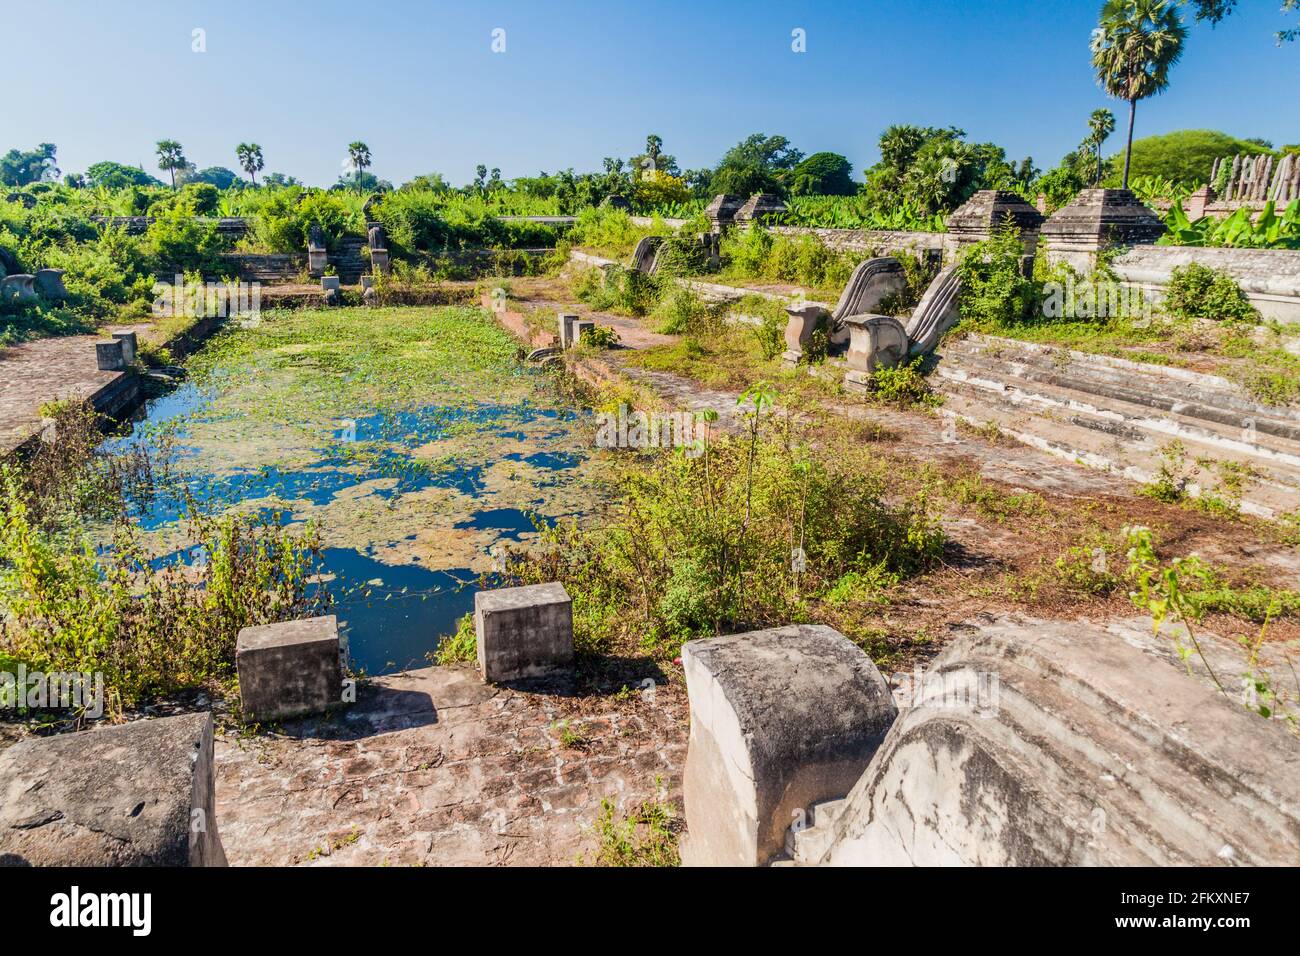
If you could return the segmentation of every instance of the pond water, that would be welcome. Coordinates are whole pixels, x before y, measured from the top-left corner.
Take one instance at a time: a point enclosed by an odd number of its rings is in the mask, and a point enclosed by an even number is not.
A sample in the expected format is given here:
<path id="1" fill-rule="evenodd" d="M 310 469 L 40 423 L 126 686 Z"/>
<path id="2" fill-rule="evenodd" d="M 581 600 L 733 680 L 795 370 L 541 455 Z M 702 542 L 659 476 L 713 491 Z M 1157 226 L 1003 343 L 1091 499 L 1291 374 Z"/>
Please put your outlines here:
<path id="1" fill-rule="evenodd" d="M 311 327 L 311 313 L 276 317 L 258 330 L 233 330 L 198 356 L 193 381 L 149 402 L 130 432 L 108 440 L 106 449 L 141 441 L 169 458 L 171 477 L 147 500 L 131 502 L 132 515 L 161 561 L 204 561 L 203 550 L 184 537 L 187 496 L 211 513 L 235 509 L 279 516 L 281 523 L 319 522 L 324 540 L 324 569 L 354 666 L 372 674 L 427 664 L 427 656 L 472 607 L 478 576 L 493 571 L 497 547 L 529 542 L 539 525 L 581 515 L 591 507 L 589 440 L 583 413 L 563 407 L 542 373 L 519 366 L 511 339 L 477 310 L 332 310 L 327 322 Z M 447 340 L 411 359 L 411 327 L 433 321 L 434 331 L 454 339 L 458 321 L 473 344 L 489 344 L 470 361 L 455 362 Z M 359 354 L 356 336 L 368 333 L 376 349 Z"/>

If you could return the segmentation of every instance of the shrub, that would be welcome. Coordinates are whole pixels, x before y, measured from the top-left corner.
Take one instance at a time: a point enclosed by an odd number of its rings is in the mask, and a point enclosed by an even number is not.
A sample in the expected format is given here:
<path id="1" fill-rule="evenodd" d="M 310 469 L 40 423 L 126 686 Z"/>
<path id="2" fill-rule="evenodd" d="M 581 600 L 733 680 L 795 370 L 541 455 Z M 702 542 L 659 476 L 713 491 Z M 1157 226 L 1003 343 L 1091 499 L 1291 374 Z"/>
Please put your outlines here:
<path id="1" fill-rule="evenodd" d="M 1209 319 L 1233 322 L 1255 322 L 1259 320 L 1259 313 L 1230 274 L 1194 262 L 1174 269 L 1166 290 L 1165 309 L 1173 317 L 1183 319 Z"/>
<path id="2" fill-rule="evenodd" d="M 1000 228 L 987 240 L 970 245 L 964 252 L 958 265 L 962 281 L 960 304 L 963 325 L 976 327 L 1017 322 L 1027 317 L 1036 298 L 1034 284 L 1023 275 L 1021 264 L 1025 252 L 1016 228 L 1008 225 Z"/>

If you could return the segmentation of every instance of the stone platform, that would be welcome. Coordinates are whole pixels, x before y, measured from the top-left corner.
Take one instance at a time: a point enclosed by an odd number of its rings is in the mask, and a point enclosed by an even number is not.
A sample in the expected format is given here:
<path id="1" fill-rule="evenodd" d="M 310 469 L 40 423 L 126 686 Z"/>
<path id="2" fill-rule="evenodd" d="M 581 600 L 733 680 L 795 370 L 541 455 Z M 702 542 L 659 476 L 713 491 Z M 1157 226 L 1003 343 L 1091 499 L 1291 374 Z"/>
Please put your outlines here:
<path id="1" fill-rule="evenodd" d="M 328 718 L 284 723 L 281 734 L 242 738 L 232 731 L 216 741 L 217 809 L 223 843 L 231 865 L 572 865 L 583 852 L 591 859 L 597 841 L 592 828 L 606 797 L 621 811 L 648 799 L 666 798 L 678 806 L 688 724 L 685 693 L 680 681 L 665 682 L 659 674 L 656 690 L 613 696 L 576 696 L 560 683 L 544 695 L 486 686 L 470 664 L 416 670 L 363 683 L 355 706 Z"/>

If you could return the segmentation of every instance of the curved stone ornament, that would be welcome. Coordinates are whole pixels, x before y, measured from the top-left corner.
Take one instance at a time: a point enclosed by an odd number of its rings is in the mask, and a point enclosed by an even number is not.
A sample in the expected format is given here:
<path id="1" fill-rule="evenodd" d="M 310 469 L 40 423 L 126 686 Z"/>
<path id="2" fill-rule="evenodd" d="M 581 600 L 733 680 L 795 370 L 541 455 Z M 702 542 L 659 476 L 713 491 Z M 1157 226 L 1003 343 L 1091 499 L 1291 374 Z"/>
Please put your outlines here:
<path id="1" fill-rule="evenodd" d="M 864 392 L 868 390 L 872 373 L 879 368 L 895 368 L 907 358 L 909 346 L 908 336 L 902 324 L 895 317 L 880 315 L 854 315 L 846 319 L 844 323 L 851 335 L 847 358 L 850 371 L 845 376 L 845 386 L 852 391 Z"/>
<path id="2" fill-rule="evenodd" d="M 1152 639 L 1148 620 L 1096 624 L 1007 617 L 998 618 L 954 642 L 937 658 L 836 817 L 817 862 L 834 865 L 1294 865 L 1300 858 L 1300 745 L 1278 722 L 1264 719 L 1188 674 L 1169 649 L 1169 638 Z"/>
<path id="3" fill-rule="evenodd" d="M 908 354 L 913 357 L 926 354 L 934 350 L 944 334 L 959 319 L 959 298 L 962 285 L 957 266 L 949 266 L 939 273 L 927 289 L 907 325 L 906 330 L 910 344 Z"/>

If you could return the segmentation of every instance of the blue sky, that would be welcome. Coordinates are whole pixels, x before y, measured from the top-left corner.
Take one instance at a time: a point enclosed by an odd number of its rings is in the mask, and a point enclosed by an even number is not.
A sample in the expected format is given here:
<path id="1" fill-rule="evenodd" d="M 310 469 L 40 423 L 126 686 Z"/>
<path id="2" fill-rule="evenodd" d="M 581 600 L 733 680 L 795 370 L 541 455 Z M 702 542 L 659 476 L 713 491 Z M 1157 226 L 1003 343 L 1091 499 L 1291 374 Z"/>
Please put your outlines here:
<path id="1" fill-rule="evenodd" d="M 584 0 L 477 2 L 228 0 L 224 2 L 48 0 L 39 4 L 0 0 L 0 87 L 8 91 L 0 125 L 0 149 L 54 141 L 63 171 L 78 171 L 101 158 L 142 165 L 156 174 L 153 145 L 160 138 L 180 139 L 191 162 L 235 168 L 234 145 L 245 140 L 261 143 L 268 167 L 323 186 L 336 180 L 350 140 L 363 139 L 372 149 L 375 174 L 395 182 L 435 170 L 462 184 L 478 162 L 500 167 L 506 178 L 562 168 L 595 169 L 605 155 L 632 156 L 654 131 L 685 168 L 713 164 L 728 147 L 753 132 L 782 133 L 803 151 L 834 150 L 852 159 L 856 174 L 875 160 L 879 132 L 893 122 L 958 126 L 1046 169 L 1082 139 L 1090 110 L 1109 104 L 1123 124 L 1123 104 L 1107 100 L 1095 84 L 1086 46 L 1100 3 L 1052 0 L 865 2 L 588 2 Z M 1300 142 L 1300 42 L 1277 48 L 1272 33 L 1286 24 L 1275 0 L 1240 0 L 1240 10 L 1217 28 L 1195 24 L 1168 93 L 1139 105 L 1137 136 L 1197 126 L 1284 142 Z M 791 31 L 806 30 L 806 53 L 791 52 Z M 492 30 L 505 30 L 505 53 L 492 53 Z M 192 52 L 194 29 L 205 30 L 206 53 Z"/>

